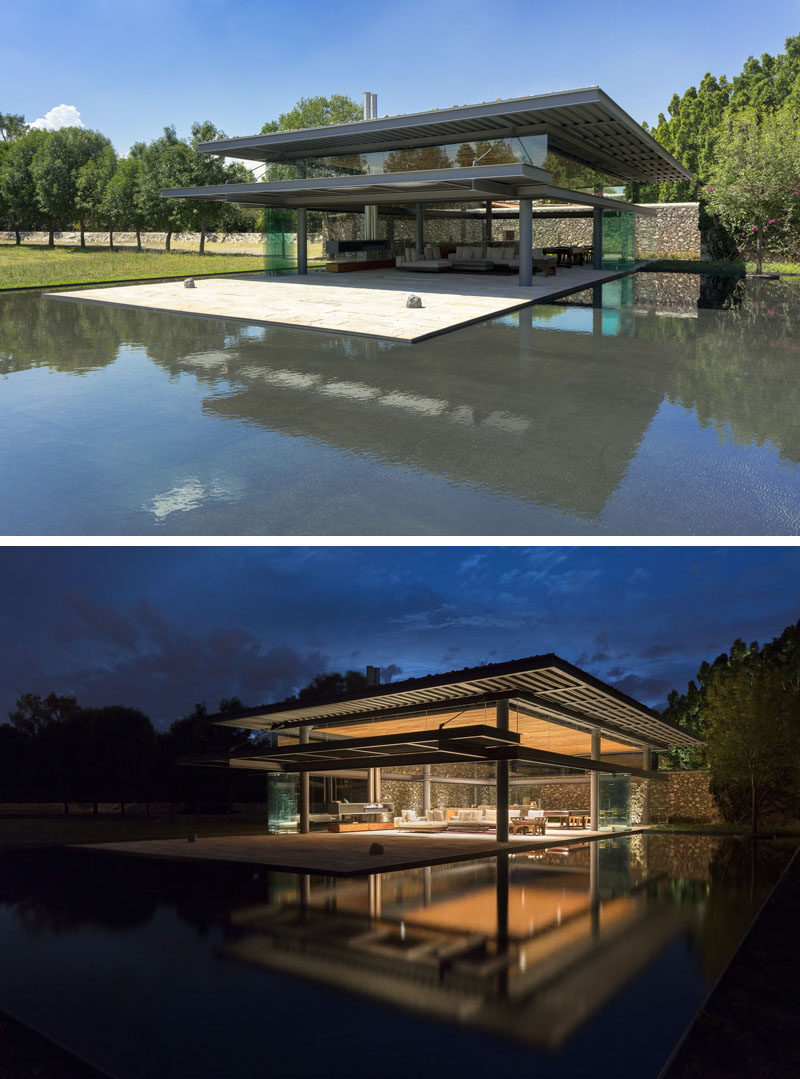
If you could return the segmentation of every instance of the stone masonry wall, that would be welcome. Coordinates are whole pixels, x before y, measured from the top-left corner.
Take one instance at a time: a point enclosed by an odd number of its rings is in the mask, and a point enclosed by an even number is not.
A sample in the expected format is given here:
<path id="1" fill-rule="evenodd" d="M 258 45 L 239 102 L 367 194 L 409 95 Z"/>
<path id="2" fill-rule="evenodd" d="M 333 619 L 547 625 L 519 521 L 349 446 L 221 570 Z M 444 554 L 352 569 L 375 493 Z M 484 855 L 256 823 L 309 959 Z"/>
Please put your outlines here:
<path id="1" fill-rule="evenodd" d="M 644 204 L 654 207 L 657 212 L 655 218 L 636 215 L 636 247 L 638 256 L 668 253 L 699 257 L 701 248 L 698 202 L 682 203 Z M 558 245 L 588 245 L 592 243 L 593 224 L 591 216 L 585 216 L 586 207 L 564 206 L 558 218 L 539 216 L 534 208 L 533 225 L 533 247 Z M 425 242 L 480 243 L 483 238 L 484 220 L 481 214 L 473 219 L 448 219 L 425 217 Z M 328 214 L 323 216 L 323 234 L 325 238 L 346 239 L 363 238 L 363 214 Z M 378 238 L 393 241 L 399 246 L 404 242 L 414 242 L 416 225 L 414 217 L 378 215 Z M 492 237 L 495 242 L 518 242 L 518 221 L 514 218 L 494 218 L 492 224 Z"/>
<path id="2" fill-rule="evenodd" d="M 669 780 L 668 791 L 668 820 L 673 821 L 693 821 L 716 822 L 721 820 L 721 816 L 709 789 L 709 773 L 704 770 L 676 770 L 668 773 Z"/>

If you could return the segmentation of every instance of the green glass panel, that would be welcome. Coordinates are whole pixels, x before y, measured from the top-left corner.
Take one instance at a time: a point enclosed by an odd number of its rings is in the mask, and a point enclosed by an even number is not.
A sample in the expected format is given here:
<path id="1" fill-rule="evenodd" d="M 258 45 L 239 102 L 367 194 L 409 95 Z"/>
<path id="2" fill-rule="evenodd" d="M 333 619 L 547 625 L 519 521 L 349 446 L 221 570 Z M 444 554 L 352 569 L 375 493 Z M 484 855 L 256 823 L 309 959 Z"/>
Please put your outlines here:
<path id="1" fill-rule="evenodd" d="M 298 797 L 298 782 L 296 776 L 283 773 L 268 773 L 267 778 L 267 834 L 278 834 L 297 831 Z"/>
<path id="2" fill-rule="evenodd" d="M 297 220 L 295 211 L 280 209 L 265 209 L 263 213 L 263 222 L 265 269 L 267 273 L 277 273 L 287 270 L 297 270 L 296 248 Z"/>
<path id="3" fill-rule="evenodd" d="M 617 828 L 628 828 L 630 823 L 630 776 L 626 774 L 614 773 L 610 774 L 601 773 L 599 777 L 599 824 L 601 829 L 610 830 Z"/>

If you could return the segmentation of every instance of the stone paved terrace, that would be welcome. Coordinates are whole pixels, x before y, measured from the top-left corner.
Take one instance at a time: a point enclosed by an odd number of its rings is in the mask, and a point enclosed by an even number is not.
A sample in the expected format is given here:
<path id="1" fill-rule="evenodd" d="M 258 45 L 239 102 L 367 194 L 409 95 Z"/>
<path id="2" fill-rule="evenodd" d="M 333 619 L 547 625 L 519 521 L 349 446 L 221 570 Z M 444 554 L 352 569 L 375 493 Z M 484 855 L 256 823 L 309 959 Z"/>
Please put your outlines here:
<path id="1" fill-rule="evenodd" d="M 552 829 L 546 837 L 515 836 L 506 843 L 498 843 L 493 836 L 440 834 L 398 835 L 389 830 L 338 834 L 318 832 L 272 836 L 266 835 L 199 837 L 193 843 L 183 839 L 171 839 L 92 844 L 81 844 L 80 849 L 178 860 L 213 861 L 221 860 L 261 866 L 277 870 L 347 876 L 378 871 L 382 872 L 491 856 L 504 852 L 519 853 L 585 842 L 588 838 L 607 837 L 609 833 L 584 830 Z M 381 843 L 385 851 L 380 856 L 368 853 L 373 842 Z"/>
<path id="2" fill-rule="evenodd" d="M 195 289 L 186 289 L 181 281 L 146 283 L 49 293 L 50 297 L 244 321 L 250 324 L 276 325 L 395 340 L 412 343 L 537 303 L 553 301 L 569 292 L 589 287 L 620 276 L 619 271 L 599 271 L 586 267 L 559 268 L 554 276 L 535 275 L 532 288 L 521 288 L 515 275 L 504 276 L 474 272 L 452 273 L 401 272 L 391 269 L 331 274 L 317 271 L 303 276 L 269 277 L 265 274 L 197 279 Z M 412 293 L 421 297 L 423 309 L 406 308 L 406 299 Z"/>

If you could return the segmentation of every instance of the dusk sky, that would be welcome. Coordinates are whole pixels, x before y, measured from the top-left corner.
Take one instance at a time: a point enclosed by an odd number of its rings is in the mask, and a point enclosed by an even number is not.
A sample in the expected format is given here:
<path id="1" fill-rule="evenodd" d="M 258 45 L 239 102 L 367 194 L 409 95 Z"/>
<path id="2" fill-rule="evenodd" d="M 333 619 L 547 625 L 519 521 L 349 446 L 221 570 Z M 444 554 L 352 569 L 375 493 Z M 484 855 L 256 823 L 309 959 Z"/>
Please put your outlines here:
<path id="1" fill-rule="evenodd" d="M 513 547 L 311 547 L 114 547 L 110 548 L 5 548 L 0 563 L 0 638 L 4 643 L 0 680 L 0 721 L 23 692 L 72 694 L 87 706 L 118 703 L 142 708 L 162 728 L 204 700 L 213 711 L 221 698 L 237 694 L 247 706 L 285 697 L 320 672 L 378 665 L 399 679 L 552 651 L 659 709 L 671 687 L 684 688 L 701 663 L 727 649 L 734 638 L 769 640 L 800 617 L 800 548 L 638 547 Z"/>
<path id="2" fill-rule="evenodd" d="M 165 124 L 173 124 L 185 136 L 194 120 L 210 119 L 231 135 L 252 134 L 304 96 L 341 92 L 360 100 L 363 90 L 377 92 L 380 115 L 599 84 L 639 121 L 654 122 L 674 93 L 699 82 L 706 71 L 734 76 L 748 56 L 782 52 L 785 38 L 800 31 L 800 0 L 772 0 L 755 8 L 746 0 L 698 4 L 691 0 L 672 0 L 668 5 L 621 1 L 609 6 L 590 0 L 574 0 L 568 7 L 517 0 L 489 7 L 474 0 L 408 0 L 402 4 L 307 0 L 301 5 L 248 0 L 69 0 L 31 0 L 5 6 L 3 17 L 3 60 L 0 66 L 0 110 L 22 113 L 28 121 L 76 121 L 109 135 L 119 153 L 126 153 L 133 141 L 157 138 Z"/>

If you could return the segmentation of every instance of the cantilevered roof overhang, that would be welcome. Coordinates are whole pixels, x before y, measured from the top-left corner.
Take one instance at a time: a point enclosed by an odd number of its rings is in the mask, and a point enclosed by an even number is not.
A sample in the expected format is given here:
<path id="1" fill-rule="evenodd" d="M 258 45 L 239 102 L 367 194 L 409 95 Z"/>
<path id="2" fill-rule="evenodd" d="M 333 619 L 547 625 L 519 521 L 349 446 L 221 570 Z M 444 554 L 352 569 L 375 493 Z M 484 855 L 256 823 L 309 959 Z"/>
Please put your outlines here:
<path id="1" fill-rule="evenodd" d="M 564 754 L 523 746 L 517 733 L 500 731 L 488 724 L 467 727 L 376 736 L 340 741 L 316 741 L 279 747 L 249 746 L 232 751 L 225 759 L 234 768 L 291 772 L 326 770 L 332 771 L 453 762 L 515 761 L 549 767 L 570 769 L 580 772 L 592 771 L 660 778 L 657 774 L 625 764 Z M 207 757 L 201 763 L 210 763 Z"/>
<path id="2" fill-rule="evenodd" d="M 244 729 L 276 731 L 311 726 L 318 728 L 361 722 L 366 718 L 381 720 L 438 710 L 475 708 L 505 698 L 543 718 L 585 729 L 598 728 L 608 734 L 656 749 L 703 744 L 696 736 L 664 720 L 658 713 L 554 654 L 539 656 L 377 686 L 368 691 L 310 703 L 283 703 L 245 710 L 237 714 L 210 717 L 217 724 Z"/>
<path id="3" fill-rule="evenodd" d="M 599 87 L 586 88 L 462 106 L 292 131 L 282 131 L 199 144 L 202 152 L 263 162 L 279 162 L 332 154 L 357 154 L 398 149 L 512 138 L 531 134 L 547 134 L 553 148 L 563 150 L 589 165 L 628 182 L 658 182 L 693 178 L 691 174 Z"/>
<path id="4" fill-rule="evenodd" d="M 448 169 L 422 170 L 387 174 L 355 175 L 170 189 L 161 192 L 164 197 L 225 201 L 246 207 L 301 208 L 344 212 L 361 210 L 365 204 L 375 205 L 420 202 L 446 202 L 557 198 L 615 210 L 623 209 L 655 214 L 654 210 L 595 195 L 574 192 L 553 186 L 550 172 L 532 165 L 512 163 Z"/>

